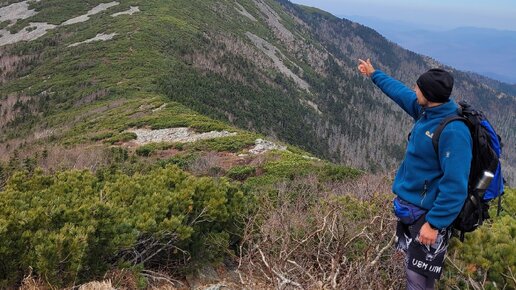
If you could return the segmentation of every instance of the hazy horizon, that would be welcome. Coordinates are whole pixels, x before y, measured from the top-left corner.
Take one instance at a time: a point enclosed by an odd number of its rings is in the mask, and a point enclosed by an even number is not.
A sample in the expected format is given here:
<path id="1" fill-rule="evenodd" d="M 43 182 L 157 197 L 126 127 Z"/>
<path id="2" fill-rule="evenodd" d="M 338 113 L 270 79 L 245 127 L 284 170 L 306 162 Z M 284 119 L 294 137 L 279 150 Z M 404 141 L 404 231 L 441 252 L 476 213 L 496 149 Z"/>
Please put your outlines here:
<path id="1" fill-rule="evenodd" d="M 353 16 L 372 17 L 384 20 L 395 21 L 400 21 L 443 29 L 452 29 L 460 27 L 474 27 L 516 31 L 516 1 L 512 0 L 494 0 L 490 1 L 476 0 L 469 1 L 465 0 L 454 0 L 453 2 L 444 0 L 423 1 L 403 0 L 394 0 L 387 3 L 379 0 L 291 0 L 291 2 L 319 8 L 340 17 Z"/>
<path id="2" fill-rule="evenodd" d="M 392 0 L 388 5 L 377 0 L 364 0 L 360 2 L 353 0 L 323 0 L 319 1 L 311 0 L 293 0 L 292 2 L 322 9 L 340 18 L 345 18 L 372 28 L 390 40 L 409 50 L 434 58 L 442 63 L 462 70 L 474 72 L 510 84 L 516 84 L 516 61 L 513 50 L 516 44 L 516 17 L 509 21 L 502 17 L 512 10 L 516 16 L 516 1 L 510 3 L 506 0 L 496 0 L 490 5 L 473 0 L 468 7 L 464 4 L 464 0 L 455 0 L 453 4 L 446 3 L 440 0 L 431 3 L 411 2 L 404 0 Z M 482 22 L 472 13 L 465 15 L 460 15 L 465 11 L 477 11 L 482 9 L 486 10 L 482 17 Z M 428 13 L 441 8 L 442 13 Z M 500 26 L 500 20 L 505 23 Z M 491 55 L 489 59 L 484 56 Z M 495 3 L 500 4 L 495 7 Z"/>

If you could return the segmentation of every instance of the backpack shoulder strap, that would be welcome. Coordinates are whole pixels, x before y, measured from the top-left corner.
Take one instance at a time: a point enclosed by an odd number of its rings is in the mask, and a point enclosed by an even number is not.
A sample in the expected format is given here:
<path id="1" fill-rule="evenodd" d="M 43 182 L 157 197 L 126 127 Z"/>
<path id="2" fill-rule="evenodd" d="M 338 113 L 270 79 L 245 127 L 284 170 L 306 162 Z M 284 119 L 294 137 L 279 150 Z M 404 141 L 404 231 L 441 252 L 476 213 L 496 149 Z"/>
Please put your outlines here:
<path id="1" fill-rule="evenodd" d="M 454 115 L 443 119 L 439 124 L 433 134 L 432 139 L 432 143 L 434 150 L 438 156 L 439 154 L 439 148 L 438 148 L 440 136 L 446 125 L 451 122 L 458 120 L 464 121 L 469 128 L 468 120 L 464 117 L 459 115 Z"/>

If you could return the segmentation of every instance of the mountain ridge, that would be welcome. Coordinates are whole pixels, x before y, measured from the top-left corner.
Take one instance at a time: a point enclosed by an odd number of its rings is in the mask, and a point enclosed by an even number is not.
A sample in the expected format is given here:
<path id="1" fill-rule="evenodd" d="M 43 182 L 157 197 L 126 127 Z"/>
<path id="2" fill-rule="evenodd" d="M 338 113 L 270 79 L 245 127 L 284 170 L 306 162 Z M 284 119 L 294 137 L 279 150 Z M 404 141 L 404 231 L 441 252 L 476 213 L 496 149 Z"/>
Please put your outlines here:
<path id="1" fill-rule="evenodd" d="M 11 78 L 2 88 L 3 96 L 27 87 L 30 101 L 17 102 L 24 111 L 30 112 L 41 106 L 45 112 L 25 116 L 35 122 L 41 114 L 50 116 L 61 111 L 118 95 L 133 95 L 143 88 L 152 94 L 157 93 L 208 116 L 297 145 L 323 158 L 369 170 L 386 170 L 394 168 L 403 154 L 403 133 L 394 128 L 408 130 L 410 123 L 392 103 L 356 72 L 356 59 L 369 56 L 379 68 L 409 84 L 415 81 L 416 76 L 432 66 L 442 66 L 433 60 L 402 49 L 371 29 L 347 20 L 341 20 L 326 12 L 284 1 L 256 1 L 232 2 L 180 3 L 156 7 L 156 0 L 145 6 L 137 1 L 123 1 L 106 12 L 94 15 L 86 22 L 63 26 L 32 42 L 15 44 L 8 50 L 15 52 L 32 46 L 50 61 L 33 61 L 25 71 L 25 78 Z M 510 87 L 448 68 L 456 75 L 457 85 L 454 95 L 469 99 L 475 105 L 487 108 L 489 115 L 494 115 L 515 100 Z M 103 1 L 92 1 L 89 5 L 81 4 L 74 9 L 67 9 L 64 16 L 54 17 L 52 25 L 58 25 L 86 13 Z M 506 115 L 493 116 L 495 126 L 501 123 L 501 135 L 513 145 L 514 134 Z M 44 20 L 49 4 L 38 2 L 32 5 L 41 12 L 13 25 L 20 27 L 31 21 Z M 118 33 L 111 39 L 69 48 L 61 47 L 94 39 L 101 33 Z M 110 17 L 111 14 L 125 11 L 137 5 L 141 11 L 130 16 Z M 119 50 L 119 56 L 112 60 L 95 46 Z M 40 80 L 49 77 L 35 86 L 27 85 L 27 77 L 32 79 L 38 71 Z M 135 19 L 147 19 L 147 13 L 163 15 L 149 22 L 136 23 Z M 513 166 L 516 154 L 508 149 L 508 166 Z M 24 121 L 20 119 L 14 134 L 21 134 Z M 114 29 L 113 25 L 119 21 L 128 25 Z M 80 49 L 85 45 L 94 48 L 90 52 Z M 53 45 L 47 48 L 34 46 L 42 43 Z M 161 26 L 164 30 L 156 31 L 152 25 Z M 72 83 L 82 83 L 80 88 L 73 88 Z M 38 95 L 44 96 L 36 103 L 34 97 Z M 48 99 L 53 105 L 40 103 Z M 74 53 L 83 54 L 80 61 Z M 10 57 L 29 57 L 14 54 Z M 488 84 L 480 85 L 478 79 Z M 26 126 L 25 132 L 33 130 Z"/>

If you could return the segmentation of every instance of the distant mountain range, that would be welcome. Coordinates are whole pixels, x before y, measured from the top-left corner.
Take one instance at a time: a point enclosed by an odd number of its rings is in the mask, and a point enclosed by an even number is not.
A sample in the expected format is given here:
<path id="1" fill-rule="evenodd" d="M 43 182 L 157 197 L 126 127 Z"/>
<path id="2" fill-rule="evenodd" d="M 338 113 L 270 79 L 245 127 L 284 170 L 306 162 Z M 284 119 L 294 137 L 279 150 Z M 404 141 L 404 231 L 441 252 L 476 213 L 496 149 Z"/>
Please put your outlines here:
<path id="1" fill-rule="evenodd" d="M 462 27 L 448 30 L 438 26 L 429 26 L 399 21 L 389 21 L 370 17 L 350 16 L 343 17 L 373 28 L 385 36 L 390 40 L 408 49 L 431 57 L 441 62 L 459 69 L 475 72 L 511 84 L 516 84 L 516 31 L 500 30 L 486 28 L 468 27 Z"/>

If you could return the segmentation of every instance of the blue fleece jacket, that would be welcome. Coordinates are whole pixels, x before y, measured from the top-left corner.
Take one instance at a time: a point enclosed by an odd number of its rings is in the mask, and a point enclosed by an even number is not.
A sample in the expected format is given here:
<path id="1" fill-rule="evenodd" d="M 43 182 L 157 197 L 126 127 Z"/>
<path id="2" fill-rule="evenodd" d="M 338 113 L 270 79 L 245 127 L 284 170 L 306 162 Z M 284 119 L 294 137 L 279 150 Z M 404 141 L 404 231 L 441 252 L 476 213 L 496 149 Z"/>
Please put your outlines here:
<path id="1" fill-rule="evenodd" d="M 460 211 L 467 196 L 467 187 L 472 155 L 472 142 L 469 130 L 465 124 L 459 121 L 449 123 L 442 132 L 439 141 L 439 156 L 435 153 L 432 143 L 432 136 L 440 121 L 447 116 L 457 114 L 458 105 L 453 100 L 435 107 L 423 108 L 418 104 L 415 92 L 410 89 L 400 82 L 392 78 L 381 71 L 376 70 L 371 77 L 374 83 L 390 98 L 394 101 L 415 120 L 410 136 L 405 156 L 398 171 L 393 184 L 393 192 L 404 200 L 427 210 L 426 221 L 438 228 L 445 228 L 452 224 Z"/>

